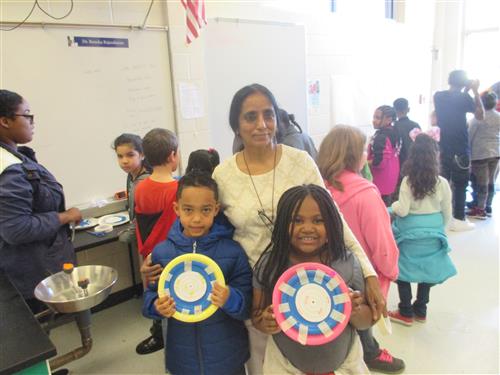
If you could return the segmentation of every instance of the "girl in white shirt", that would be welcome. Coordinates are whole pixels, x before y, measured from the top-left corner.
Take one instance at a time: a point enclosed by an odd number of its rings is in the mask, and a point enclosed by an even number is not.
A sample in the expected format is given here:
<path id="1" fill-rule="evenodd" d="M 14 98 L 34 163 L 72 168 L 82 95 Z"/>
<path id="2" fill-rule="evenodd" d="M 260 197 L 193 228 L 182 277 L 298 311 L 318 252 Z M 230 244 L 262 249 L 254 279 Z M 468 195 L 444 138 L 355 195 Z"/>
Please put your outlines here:
<path id="1" fill-rule="evenodd" d="M 436 130 L 429 131 L 431 135 L 423 133 L 417 128 L 409 137 L 413 137 L 414 143 L 412 146 L 412 152 L 407 162 L 404 166 L 403 172 L 405 176 L 402 182 L 401 187 L 402 193 L 398 201 L 393 203 L 391 207 L 392 212 L 398 216 L 404 217 L 410 214 L 428 214 L 442 212 L 445 227 L 450 221 L 452 216 L 451 199 L 451 192 L 449 184 L 446 179 L 439 175 L 438 152 L 438 144 L 434 138 L 439 142 L 439 135 L 433 132 Z"/>
<path id="2" fill-rule="evenodd" d="M 414 320 L 423 323 L 426 319 L 430 288 L 456 274 L 456 270 L 448 254 L 451 250 L 448 245 L 448 241 L 444 227 L 451 220 L 452 210 L 451 203 L 452 199 L 450 187 L 447 180 L 439 175 L 439 164 L 438 160 L 439 150 L 438 144 L 431 136 L 421 133 L 418 129 L 409 133 L 414 141 L 403 170 L 405 176 L 402 182 L 398 201 L 393 203 L 390 209 L 395 216 L 393 224 L 393 231 L 400 253 L 398 264 L 399 268 L 399 274 L 397 282 L 400 301 L 398 310 L 389 312 L 392 321 L 408 326 L 412 325 Z M 418 283 L 417 295 L 416 299 L 412 305 L 411 281 Z M 431 132 L 433 136 L 437 135 Z"/>

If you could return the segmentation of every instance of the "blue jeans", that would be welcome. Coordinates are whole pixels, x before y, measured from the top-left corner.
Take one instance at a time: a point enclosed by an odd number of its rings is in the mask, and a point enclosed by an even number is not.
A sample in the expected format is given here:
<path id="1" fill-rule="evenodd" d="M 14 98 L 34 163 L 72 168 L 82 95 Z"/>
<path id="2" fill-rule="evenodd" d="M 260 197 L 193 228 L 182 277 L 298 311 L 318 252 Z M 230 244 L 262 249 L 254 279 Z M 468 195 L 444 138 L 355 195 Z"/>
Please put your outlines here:
<path id="1" fill-rule="evenodd" d="M 365 330 L 358 330 L 358 332 L 363 349 L 364 359 L 365 363 L 370 361 L 374 359 L 379 355 L 380 349 L 379 344 L 375 338 L 374 339 L 372 328 Z"/>

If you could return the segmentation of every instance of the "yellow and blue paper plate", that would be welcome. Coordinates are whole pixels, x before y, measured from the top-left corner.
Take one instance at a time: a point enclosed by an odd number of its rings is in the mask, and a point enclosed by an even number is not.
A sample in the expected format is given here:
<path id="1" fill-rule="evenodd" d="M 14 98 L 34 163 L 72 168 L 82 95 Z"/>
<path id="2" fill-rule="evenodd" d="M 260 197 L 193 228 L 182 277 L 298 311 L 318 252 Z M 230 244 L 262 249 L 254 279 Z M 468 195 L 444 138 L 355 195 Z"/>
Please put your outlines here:
<path id="1" fill-rule="evenodd" d="M 161 298 L 166 295 L 174 298 L 176 309 L 173 318 L 185 322 L 198 322 L 208 318 L 217 310 L 217 306 L 213 305 L 210 298 L 215 281 L 224 286 L 225 284 L 224 276 L 220 268 L 215 261 L 205 255 L 194 253 L 182 255 L 177 257 L 168 263 L 162 272 L 158 285 L 158 293 Z"/>

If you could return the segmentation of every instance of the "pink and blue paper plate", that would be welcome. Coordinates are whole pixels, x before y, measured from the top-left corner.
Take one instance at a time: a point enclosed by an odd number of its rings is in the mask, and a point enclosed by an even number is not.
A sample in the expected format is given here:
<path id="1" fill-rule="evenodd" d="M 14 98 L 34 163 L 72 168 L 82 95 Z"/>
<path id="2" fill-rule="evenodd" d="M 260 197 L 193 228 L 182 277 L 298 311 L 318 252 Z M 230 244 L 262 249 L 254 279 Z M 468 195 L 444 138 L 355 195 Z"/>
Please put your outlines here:
<path id="1" fill-rule="evenodd" d="M 351 302 L 347 285 L 337 272 L 331 268 L 319 263 L 300 263 L 288 269 L 278 280 L 273 292 L 272 300 L 274 315 L 281 329 L 287 336 L 303 345 L 323 345 L 333 340 L 342 333 L 349 321 L 351 310 Z"/>

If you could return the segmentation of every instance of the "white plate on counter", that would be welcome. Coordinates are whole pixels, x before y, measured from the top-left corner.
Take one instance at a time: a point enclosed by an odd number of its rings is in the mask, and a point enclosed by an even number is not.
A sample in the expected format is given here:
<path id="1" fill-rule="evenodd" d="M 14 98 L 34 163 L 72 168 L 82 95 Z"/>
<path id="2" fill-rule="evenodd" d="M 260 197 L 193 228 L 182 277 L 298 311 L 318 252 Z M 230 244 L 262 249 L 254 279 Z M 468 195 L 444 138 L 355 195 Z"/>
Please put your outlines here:
<path id="1" fill-rule="evenodd" d="M 129 214 L 127 211 L 122 211 L 124 212 L 120 212 L 108 215 L 103 216 L 99 218 L 98 219 L 98 224 L 101 225 L 106 224 L 114 226 L 118 226 L 129 222 L 130 221 Z"/>

